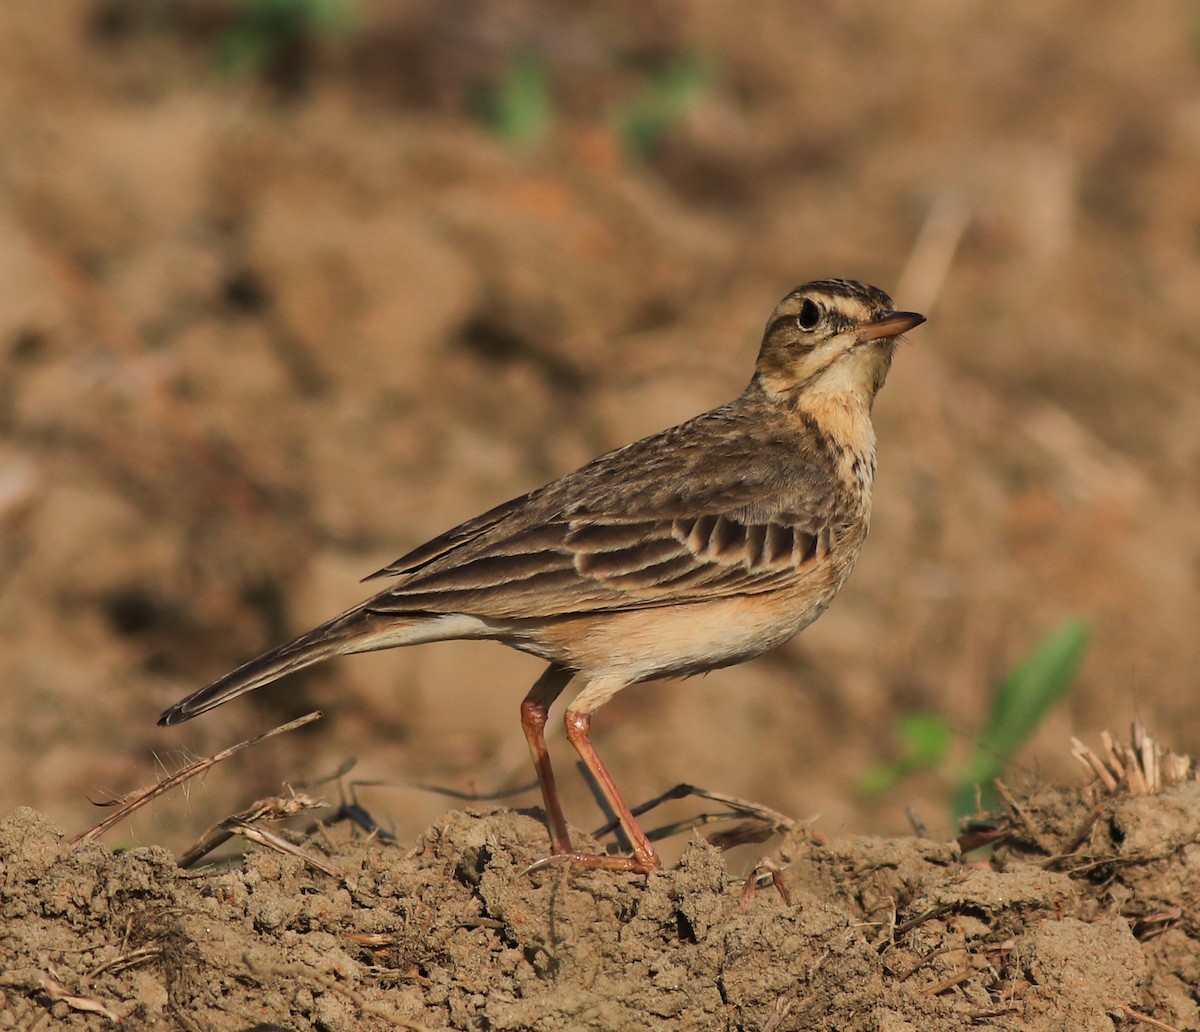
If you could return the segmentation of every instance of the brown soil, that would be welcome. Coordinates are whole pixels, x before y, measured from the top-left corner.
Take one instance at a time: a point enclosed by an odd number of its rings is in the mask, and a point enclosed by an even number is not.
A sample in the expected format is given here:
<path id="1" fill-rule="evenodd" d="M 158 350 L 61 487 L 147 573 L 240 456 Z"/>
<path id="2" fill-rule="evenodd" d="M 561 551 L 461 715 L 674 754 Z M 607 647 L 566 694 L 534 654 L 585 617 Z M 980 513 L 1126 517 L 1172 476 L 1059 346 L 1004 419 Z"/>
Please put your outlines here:
<path id="1" fill-rule="evenodd" d="M 615 873 L 525 868 L 546 849 L 546 831 L 531 814 L 451 812 L 409 850 L 340 830 L 303 843 L 328 870 L 315 870 L 302 859 L 257 851 L 224 873 L 182 874 L 164 849 L 144 847 L 116 854 L 96 844 L 64 850 L 61 830 L 27 808 L 0 824 L 0 916 L 8 931 L 0 943 L 0 1027 L 31 1027 L 48 1008 L 57 1027 L 358 1029 L 391 1027 L 506 1030 L 612 1029 L 953 1030 L 967 1027 L 1058 1031 L 1130 1028 L 1149 1013 L 1177 1028 L 1197 1028 L 1200 943 L 1200 782 L 1192 781 L 1151 797 L 1097 801 L 1081 792 L 1044 791 L 1021 807 L 1021 827 L 987 864 L 965 865 L 956 845 L 921 839 L 818 838 L 807 828 L 789 833 L 781 844 L 779 879 L 754 886 L 732 877 L 718 849 L 697 838 L 688 844 L 677 867 L 646 878 Z"/>
<path id="2" fill-rule="evenodd" d="M 0 815 L 27 805 L 74 832 L 96 821 L 91 801 L 123 794 L 169 768 L 321 705 L 327 720 L 243 754 L 121 826 L 112 843 L 182 850 L 206 827 L 289 782 L 319 777 L 354 757 L 362 801 L 406 843 L 445 812 L 446 798 L 416 784 L 490 794 L 531 780 L 515 708 L 539 665 L 495 645 L 438 645 L 338 662 L 167 732 L 153 726 L 162 707 L 238 662 L 362 598 L 358 579 L 448 526 L 614 447 L 733 397 L 748 377 L 760 327 L 779 296 L 804 279 L 841 274 L 877 283 L 931 318 L 901 353 L 876 409 L 881 459 L 872 537 L 855 576 L 826 617 L 771 657 L 708 677 L 624 692 L 596 719 L 596 741 L 630 800 L 648 799 L 681 779 L 810 818 L 838 858 L 847 834 L 905 835 L 914 812 L 937 841 L 956 836 L 945 803 L 1002 674 L 1069 615 L 1092 621 L 1092 645 L 1076 689 L 1014 762 L 1030 784 L 1073 785 L 1080 779 L 1064 743 L 1139 714 L 1181 751 L 1200 755 L 1194 672 L 1200 667 L 1200 359 L 1200 66 L 1194 5 L 1173 0 L 1101 5 L 751 3 L 361 0 L 356 26 L 282 39 L 232 75 L 217 70 L 238 38 L 235 5 L 209 0 L 19 0 L 0 7 Z M 411 956 L 312 946 L 321 956 L 354 958 L 289 1019 L 298 1028 L 363 1020 L 344 989 L 446 987 L 444 1003 L 414 995 L 411 1013 L 438 1028 L 494 1007 L 493 1027 L 520 1027 L 473 978 L 526 979 L 511 1005 L 569 1008 L 600 1028 L 619 1003 L 644 1023 L 670 1020 L 637 995 L 645 985 L 692 987 L 677 1016 L 755 1027 L 827 1027 L 835 1019 L 897 1028 L 1018 1005 L 1023 1015 L 976 1019 L 1014 1028 L 1078 976 L 1077 1003 L 1119 1016 L 1125 1003 L 1177 1027 L 1195 1026 L 1195 962 L 1161 958 L 1194 915 L 1150 938 L 1129 905 L 1165 911 L 1196 895 L 1167 819 L 1138 824 L 1149 864 L 1047 874 L 1045 906 L 968 905 L 888 939 L 868 901 L 832 912 L 875 850 L 900 850 L 920 890 L 891 889 L 902 927 L 939 870 L 952 884 L 977 875 L 906 845 L 855 845 L 847 882 L 811 889 L 817 854 L 792 841 L 793 908 L 765 889 L 745 915 L 737 907 L 750 849 L 731 855 L 728 901 L 708 852 L 673 839 L 664 854 L 685 866 L 652 879 L 508 876 L 531 910 L 523 926 L 485 883 L 543 849 L 535 825 L 453 819 L 427 841 L 434 860 L 397 861 L 394 847 L 331 846 L 368 889 L 259 858 L 232 883 L 293 878 L 287 902 L 343 907 L 322 934 L 365 928 L 380 880 L 455 869 L 481 825 L 499 842 L 478 885 L 452 876 L 404 934 L 434 922 Z M 211 960 L 223 922 L 192 928 L 222 898 L 213 881 L 174 877 L 165 854 L 87 847 L 3 903 L 39 917 L 0 928 L 8 1000 L 0 1020 L 44 1017 L 48 971 L 73 990 L 186 1023 L 208 989 L 263 1005 L 237 949 Z M 893 755 L 896 718 L 922 710 L 945 714 L 959 735 L 950 761 L 878 798 L 857 791 L 866 771 Z M 541 64 L 550 119 L 538 138 L 507 138 L 483 116 L 532 56 Z M 622 117 L 664 93 L 680 68 L 700 86 L 646 154 L 632 154 Z M 50 863 L 56 836 L 22 816 L 9 823 L 4 876 Z M 980 980 L 918 997 L 968 955 L 946 954 L 900 978 L 958 934 Z M 558 737 L 567 813 L 584 823 L 593 803 Z M 616 942 L 646 971 L 636 987 L 604 992 Z M 742 970 L 739 949 L 769 912 L 788 925 Z M 154 962 L 83 979 L 110 955 L 114 957 L 163 942 Z M 31 940 L 43 920 L 78 937 L 61 955 Z M 1103 973 L 1134 942 L 1148 966 L 1127 962 L 1122 990 Z M 693 892 L 731 923 L 675 915 Z M 1160 897 L 1133 878 L 1179 863 Z M 818 988 L 816 958 L 839 974 L 845 998 Z M 255 917 L 228 886 L 229 928 Z M 476 966 L 441 961 L 470 939 Z M 930 1008 L 923 1018 L 895 1002 L 907 992 Z"/>

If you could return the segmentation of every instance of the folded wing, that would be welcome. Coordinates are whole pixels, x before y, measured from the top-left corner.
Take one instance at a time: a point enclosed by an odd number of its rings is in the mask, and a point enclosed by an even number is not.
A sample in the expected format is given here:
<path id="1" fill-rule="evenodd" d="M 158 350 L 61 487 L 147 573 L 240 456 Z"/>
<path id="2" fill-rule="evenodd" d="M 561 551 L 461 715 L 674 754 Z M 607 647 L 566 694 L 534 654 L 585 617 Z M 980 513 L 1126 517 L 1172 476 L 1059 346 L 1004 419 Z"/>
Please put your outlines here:
<path id="1" fill-rule="evenodd" d="M 396 578 L 394 585 L 365 604 L 372 613 L 464 613 L 497 619 L 645 608 L 771 591 L 807 574 L 830 551 L 853 518 L 830 502 L 829 454 L 804 452 L 806 438 L 762 437 L 743 407 L 726 407 L 602 457 L 560 480 L 497 507 L 427 543 L 372 576 Z"/>

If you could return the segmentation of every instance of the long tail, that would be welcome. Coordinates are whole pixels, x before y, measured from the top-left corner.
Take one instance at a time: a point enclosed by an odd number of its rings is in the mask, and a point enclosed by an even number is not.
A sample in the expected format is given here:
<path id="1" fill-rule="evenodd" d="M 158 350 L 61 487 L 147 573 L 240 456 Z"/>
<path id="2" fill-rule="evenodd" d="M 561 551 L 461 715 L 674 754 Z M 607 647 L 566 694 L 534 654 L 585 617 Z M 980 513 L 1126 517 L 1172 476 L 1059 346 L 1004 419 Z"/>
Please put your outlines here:
<path id="1" fill-rule="evenodd" d="M 409 617 L 372 613 L 363 606 L 349 611 L 308 632 L 253 659 L 188 696 L 164 711 L 157 721 L 160 726 L 173 725 L 193 718 L 248 692 L 273 682 L 286 675 L 338 655 L 368 651 L 432 640 L 445 636 L 436 632 L 438 618 L 419 613 Z"/>

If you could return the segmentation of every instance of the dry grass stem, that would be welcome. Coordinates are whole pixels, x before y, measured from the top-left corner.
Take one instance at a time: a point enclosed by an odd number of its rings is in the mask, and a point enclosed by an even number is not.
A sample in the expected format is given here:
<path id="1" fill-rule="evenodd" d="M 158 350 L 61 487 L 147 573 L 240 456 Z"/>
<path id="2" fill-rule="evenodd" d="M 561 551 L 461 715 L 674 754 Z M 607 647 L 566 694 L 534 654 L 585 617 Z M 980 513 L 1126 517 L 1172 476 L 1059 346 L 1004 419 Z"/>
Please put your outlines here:
<path id="1" fill-rule="evenodd" d="M 682 783 L 632 809 L 633 814 L 639 817 L 668 801 L 697 797 L 729 806 L 732 812 L 700 815 L 693 818 L 663 826 L 647 834 L 656 841 L 718 821 L 751 818 L 726 834 L 713 835 L 709 840 L 717 848 L 726 849 L 736 845 L 761 842 L 772 834 L 790 830 L 798 824 L 795 819 L 756 802 L 722 793 L 709 791 L 687 783 Z M 611 820 L 591 834 L 599 839 L 615 831 L 619 822 Z"/>
<path id="2" fill-rule="evenodd" d="M 927 312 L 934 309 L 961 239 L 970 221 L 970 213 L 966 205 L 958 198 L 949 194 L 942 194 L 934 200 L 914 244 L 896 287 L 895 296 L 906 299 L 904 303 L 919 311 Z"/>
<path id="3" fill-rule="evenodd" d="M 293 857 L 322 872 L 334 877 L 340 877 L 341 873 L 338 868 L 316 857 L 276 834 L 235 818 L 230 818 L 221 824 L 248 841 L 281 854 Z"/>
<path id="4" fill-rule="evenodd" d="M 1151 795 L 1197 776 L 1196 764 L 1191 758 L 1174 753 L 1149 735 L 1140 721 L 1133 721 L 1129 745 L 1117 743 L 1109 732 L 1101 732 L 1101 753 L 1097 752 L 1075 737 L 1071 739 L 1071 754 L 1092 773 L 1108 794 L 1116 794 L 1123 791 L 1135 796 Z"/>
<path id="5" fill-rule="evenodd" d="M 1134 1020 L 1151 1026 L 1166 1032 L 1182 1032 L 1182 1030 L 1152 1017 L 1137 1011 L 1125 1005 L 1122 1009 L 1124 1013 Z"/>
<path id="6" fill-rule="evenodd" d="M 81 843 L 98 839 L 114 826 L 142 807 L 201 773 L 243 751 L 279 735 L 292 731 L 320 719 L 323 715 L 321 711 L 313 711 L 303 716 L 206 758 L 191 763 L 152 786 L 129 794 L 121 799 L 99 805 L 119 807 L 114 813 L 94 827 L 71 838 L 67 844 L 72 847 Z"/>
<path id="7" fill-rule="evenodd" d="M 1013 812 L 1017 815 L 1026 831 L 1042 852 L 1049 856 L 1054 854 L 1055 850 L 1039 833 L 1026 809 L 1019 803 L 1005 784 L 998 777 L 993 783 L 997 791 Z"/>
<path id="8" fill-rule="evenodd" d="M 327 804 L 301 793 L 294 793 L 286 797 L 274 797 L 257 801 L 244 810 L 232 815 L 211 828 L 190 848 L 179 857 L 178 863 L 181 868 L 188 868 L 236 834 L 247 838 L 243 829 L 262 820 L 275 821 L 282 820 L 308 810 L 319 808 Z"/>

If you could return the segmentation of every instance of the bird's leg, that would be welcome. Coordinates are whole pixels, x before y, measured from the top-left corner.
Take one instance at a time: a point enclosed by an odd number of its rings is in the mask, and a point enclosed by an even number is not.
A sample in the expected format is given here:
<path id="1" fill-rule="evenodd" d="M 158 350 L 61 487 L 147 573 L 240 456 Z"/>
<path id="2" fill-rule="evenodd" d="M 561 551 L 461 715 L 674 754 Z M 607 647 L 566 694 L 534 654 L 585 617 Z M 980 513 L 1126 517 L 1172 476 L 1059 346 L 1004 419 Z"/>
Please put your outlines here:
<path id="1" fill-rule="evenodd" d="M 550 707 L 574 676 L 574 672 L 557 664 L 551 664 L 535 683 L 521 703 L 521 724 L 530 749 L 543 799 L 552 848 L 555 854 L 569 855 L 572 851 L 569 834 L 557 791 L 544 733 Z"/>
<path id="2" fill-rule="evenodd" d="M 660 867 L 661 863 L 649 839 L 639 826 L 616 786 L 608 770 L 590 741 L 591 712 L 579 704 L 585 702 L 586 691 L 566 713 L 566 735 L 597 783 L 612 811 L 616 816 L 633 848 L 634 857 L 573 855 L 569 860 L 574 866 L 626 870 L 646 874 Z"/>
<path id="3" fill-rule="evenodd" d="M 556 789 L 545 741 L 544 730 L 549 708 L 571 679 L 573 672 L 553 663 L 542 675 L 527 695 L 521 706 L 522 726 L 528 741 L 543 794 L 554 853 L 531 864 L 529 871 L 553 863 L 566 863 L 576 868 L 617 870 L 648 875 L 662 864 L 648 838 L 638 825 L 590 740 L 591 713 L 624 686 L 625 682 L 594 681 L 588 685 L 566 712 L 567 737 L 599 786 L 611 809 L 615 813 L 633 848 L 634 857 L 574 852 L 572 847 Z"/>

